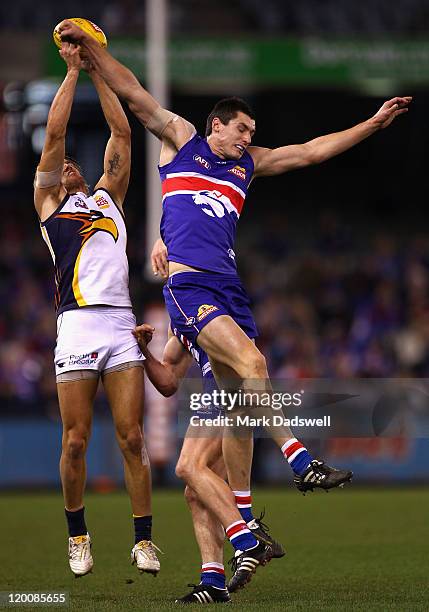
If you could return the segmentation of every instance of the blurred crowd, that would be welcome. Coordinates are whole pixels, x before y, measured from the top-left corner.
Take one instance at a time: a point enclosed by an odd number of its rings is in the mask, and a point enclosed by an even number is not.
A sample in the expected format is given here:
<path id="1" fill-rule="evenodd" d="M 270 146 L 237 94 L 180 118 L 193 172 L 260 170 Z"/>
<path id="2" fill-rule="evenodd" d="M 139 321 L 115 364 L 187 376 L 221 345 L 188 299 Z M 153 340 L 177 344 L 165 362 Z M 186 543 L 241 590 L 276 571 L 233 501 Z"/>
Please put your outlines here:
<path id="1" fill-rule="evenodd" d="M 299 2 L 280 0 L 216 0 L 176 0 L 172 2 L 167 2 L 170 31 L 175 34 L 206 32 L 224 34 L 228 32 L 281 32 L 300 35 L 332 34 L 341 36 L 353 33 L 368 34 L 403 34 L 426 33 L 429 20 L 429 8 L 426 0 L 397 0 L 393 3 L 389 0 L 345 0 L 341 2 L 334 0 L 303 0 Z M 74 0 L 72 14 L 92 19 L 111 34 L 140 35 L 145 27 L 145 2 L 136 0 Z M 35 31 L 46 31 L 46 24 L 54 24 L 68 16 L 62 5 L 54 0 L 40 0 L 35 11 L 31 0 L 22 0 L 11 4 L 3 3 L 0 8 L 0 28 L 9 29 L 14 28 Z"/>
<path id="2" fill-rule="evenodd" d="M 278 378 L 319 377 L 426 377 L 429 373 L 429 239 L 427 235 L 396 237 L 372 227 L 372 235 L 354 234 L 333 212 L 320 215 L 318 226 L 314 228 L 314 239 L 307 244 L 294 245 L 284 228 L 281 217 L 274 218 L 268 228 L 255 237 L 246 257 L 246 285 L 254 301 L 254 310 L 260 333 L 259 345 L 267 357 L 270 372 Z"/>
<path id="3" fill-rule="evenodd" d="M 21 219 L 17 216 L 8 218 L 2 222 L 0 230 L 0 297 L 1 301 L 0 318 L 0 393 L 3 410 L 13 409 L 15 403 L 31 407 L 39 404 L 42 408 L 44 400 L 54 397 L 56 391 L 53 373 L 52 352 L 55 344 L 56 326 L 52 302 L 53 288 L 52 262 L 40 237 L 35 214 L 33 219 L 26 213 Z"/>
<path id="4" fill-rule="evenodd" d="M 334 212 L 324 212 L 315 221 L 312 235 L 304 239 L 302 234 L 288 226 L 281 214 L 265 219 L 263 232 L 256 223 L 241 228 L 238 250 L 241 274 L 253 301 L 253 308 L 260 334 L 258 345 L 267 358 L 270 373 L 277 378 L 334 377 L 429 377 L 429 236 L 394 237 L 374 228 L 371 236 L 352 231 Z M 57 410 L 52 354 L 55 343 L 56 329 L 53 301 L 53 276 L 50 255 L 39 233 L 36 216 L 32 214 L 30 202 L 26 214 L 6 215 L 0 229 L 0 394 L 3 410 Z M 129 235 L 130 285 L 137 319 L 143 319 L 145 306 L 155 297 L 162 301 L 160 286 L 147 287 L 143 278 L 141 235 Z"/>

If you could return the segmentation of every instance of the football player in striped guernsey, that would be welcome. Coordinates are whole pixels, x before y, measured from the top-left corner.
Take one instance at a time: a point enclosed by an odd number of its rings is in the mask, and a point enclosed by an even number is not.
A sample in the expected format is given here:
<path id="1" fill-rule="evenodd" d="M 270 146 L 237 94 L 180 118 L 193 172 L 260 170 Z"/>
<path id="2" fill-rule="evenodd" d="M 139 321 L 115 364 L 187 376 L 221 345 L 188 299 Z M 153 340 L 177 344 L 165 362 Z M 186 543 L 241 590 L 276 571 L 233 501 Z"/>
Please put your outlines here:
<path id="1" fill-rule="evenodd" d="M 99 96 L 103 112 L 111 133 L 105 152 L 104 171 L 93 192 L 89 189 L 77 163 L 65 157 L 65 137 L 77 81 L 82 64 L 78 46 L 64 42 L 60 52 L 67 66 L 67 73 L 53 100 L 47 122 L 45 143 L 35 179 L 34 203 L 40 222 L 43 237 L 49 248 L 55 266 L 57 323 L 57 343 L 55 351 L 55 370 L 63 431 L 60 469 L 69 535 L 69 562 L 72 572 L 80 577 L 91 571 L 93 564 L 90 539 L 85 521 L 83 500 L 86 476 L 86 453 L 91 431 L 93 402 L 101 377 L 111 408 L 118 442 L 123 455 L 125 476 L 134 518 L 135 544 L 132 550 L 132 559 L 139 570 L 156 574 L 160 569 L 151 535 L 152 520 L 150 467 L 145 447 L 142 426 L 144 388 L 143 357 L 132 332 L 135 326 L 128 286 L 128 263 L 126 253 L 126 231 L 123 208 L 130 172 L 130 130 L 126 116 L 118 99 L 97 73 L 87 66 Z"/>
<path id="2" fill-rule="evenodd" d="M 169 338 L 164 349 L 162 361 L 157 360 L 149 350 L 148 345 L 155 331 L 149 324 L 138 325 L 134 333 L 145 358 L 145 369 L 149 379 L 158 391 L 167 397 L 174 394 L 193 361 L 197 363 L 201 373 L 205 392 L 213 391 L 216 386 L 208 357 L 200 347 L 191 345 L 184 336 L 180 336 L 175 329 L 170 329 Z M 187 484 L 185 491 L 185 496 L 192 515 L 195 533 L 202 559 L 201 582 L 185 600 L 192 601 L 204 587 L 213 600 L 225 600 L 225 575 L 223 563 L 223 555 L 224 529 L 216 518 L 201 501 L 193 489 Z M 210 470 L 222 479 L 226 479 L 226 470 L 222 455 L 222 427 L 197 428 L 190 426 L 185 437 L 184 447 L 193 447 L 192 455 L 198 455 L 199 461 L 195 468 Z M 237 524 L 241 522 L 234 506 L 234 501 L 241 517 L 255 538 L 271 547 L 270 555 L 274 558 L 282 558 L 285 554 L 283 547 L 269 533 L 268 527 L 262 522 L 263 514 L 258 518 L 253 517 L 251 491 L 233 490 L 234 498 L 230 495 L 227 502 L 236 514 Z M 233 592 L 244 586 L 251 578 L 257 565 L 248 553 L 237 561 L 233 558 L 234 574 L 228 584 L 228 591 Z M 205 419 L 213 419 L 224 414 L 223 410 L 213 406 L 193 413 L 202 423 Z M 236 487 L 250 489 L 250 470 L 245 474 L 243 470 L 236 477 Z"/>

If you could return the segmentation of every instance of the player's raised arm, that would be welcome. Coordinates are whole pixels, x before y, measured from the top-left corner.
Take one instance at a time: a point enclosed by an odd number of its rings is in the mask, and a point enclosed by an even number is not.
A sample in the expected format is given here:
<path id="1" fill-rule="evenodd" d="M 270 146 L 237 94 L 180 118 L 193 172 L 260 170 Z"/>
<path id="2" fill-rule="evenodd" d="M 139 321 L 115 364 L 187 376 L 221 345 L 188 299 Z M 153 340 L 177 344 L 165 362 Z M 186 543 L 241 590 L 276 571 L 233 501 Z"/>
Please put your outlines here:
<path id="1" fill-rule="evenodd" d="M 120 98 L 125 100 L 130 109 L 144 126 L 163 142 L 167 141 L 171 145 L 178 151 L 189 139 L 195 132 L 194 126 L 184 119 L 165 109 L 142 87 L 133 73 L 110 55 L 93 37 L 86 33 L 70 20 L 65 20 L 58 26 L 62 39 L 71 40 L 81 45 L 86 55 L 95 69 L 99 73 L 109 86 Z"/>
<path id="2" fill-rule="evenodd" d="M 122 206 L 128 187 L 131 163 L 131 130 L 126 115 L 118 98 L 99 75 L 90 67 L 89 73 L 98 93 L 104 116 L 109 126 L 111 134 L 105 150 L 104 163 L 104 172 L 94 189 L 102 187 L 108 190 L 118 205 Z"/>
<path id="3" fill-rule="evenodd" d="M 53 100 L 49 113 L 47 122 L 45 140 L 40 162 L 37 169 L 34 185 L 34 200 L 36 211 L 42 220 L 50 215 L 57 207 L 62 197 L 61 184 L 63 174 L 65 153 L 65 138 L 76 86 L 81 65 L 81 60 L 78 47 L 65 42 L 59 52 L 67 66 L 67 73 Z"/>
<path id="4" fill-rule="evenodd" d="M 398 116 L 408 111 L 408 107 L 413 97 L 396 97 L 385 102 L 376 114 L 371 118 L 344 131 L 321 136 L 303 144 L 286 146 L 273 149 L 258 147 L 248 147 L 255 164 L 255 176 L 277 175 L 291 170 L 323 162 L 349 149 L 379 130 L 388 126 Z"/>
<path id="5" fill-rule="evenodd" d="M 177 390 L 181 380 L 185 375 L 192 362 L 192 356 L 175 336 L 171 334 L 164 349 L 162 362 L 155 358 L 149 350 L 148 345 L 152 338 L 155 329 L 151 326 L 147 324 L 143 324 L 136 327 L 133 333 L 137 340 L 140 348 L 143 354 L 146 358 L 145 363 L 145 370 L 150 380 L 157 390 L 163 395 L 168 397 L 174 394 Z"/>

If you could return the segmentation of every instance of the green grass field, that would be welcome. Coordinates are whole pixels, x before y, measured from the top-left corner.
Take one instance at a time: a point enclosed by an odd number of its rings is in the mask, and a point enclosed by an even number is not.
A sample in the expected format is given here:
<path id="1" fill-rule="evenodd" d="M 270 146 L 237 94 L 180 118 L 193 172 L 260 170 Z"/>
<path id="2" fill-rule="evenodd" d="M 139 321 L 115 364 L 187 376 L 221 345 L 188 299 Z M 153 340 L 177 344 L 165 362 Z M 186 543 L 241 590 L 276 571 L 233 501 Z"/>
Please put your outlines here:
<path id="1" fill-rule="evenodd" d="M 429 531 L 429 489 L 360 490 L 349 486 L 346 490 L 302 496 L 294 491 L 260 490 L 254 492 L 254 509 L 268 508 L 266 518 L 272 531 L 287 549 L 287 556 L 260 569 L 247 588 L 234 596 L 233 608 L 240 610 L 285 610 L 292 611 L 347 610 L 412 611 L 429 609 L 428 553 Z M 180 491 L 157 491 L 154 495 L 154 540 L 165 553 L 161 558 L 161 572 L 157 578 L 140 574 L 130 564 L 129 555 L 133 540 L 128 498 L 122 493 L 102 495 L 88 494 L 86 498 L 87 522 L 92 535 L 95 564 L 93 574 L 76 580 L 69 571 L 66 554 L 67 543 L 61 496 L 57 494 L 3 494 L 0 498 L 0 513 L 2 524 L 0 552 L 0 591 L 68 591 L 70 595 L 70 610 L 137 611 L 178 609 L 171 600 L 188 592 L 187 582 L 199 582 L 199 558 L 188 513 Z M 226 544 L 226 557 L 231 557 L 231 546 Z"/>

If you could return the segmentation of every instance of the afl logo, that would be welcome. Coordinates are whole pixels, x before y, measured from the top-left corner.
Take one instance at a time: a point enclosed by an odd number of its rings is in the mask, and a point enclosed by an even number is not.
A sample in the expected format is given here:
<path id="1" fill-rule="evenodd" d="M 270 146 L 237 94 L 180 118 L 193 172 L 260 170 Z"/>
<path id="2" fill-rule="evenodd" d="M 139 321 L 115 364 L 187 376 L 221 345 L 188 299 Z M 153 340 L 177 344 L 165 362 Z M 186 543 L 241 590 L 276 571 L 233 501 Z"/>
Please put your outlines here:
<path id="1" fill-rule="evenodd" d="M 201 156 L 197 154 L 196 153 L 193 157 L 193 159 L 208 170 L 210 170 L 211 166 L 210 163 Z"/>

